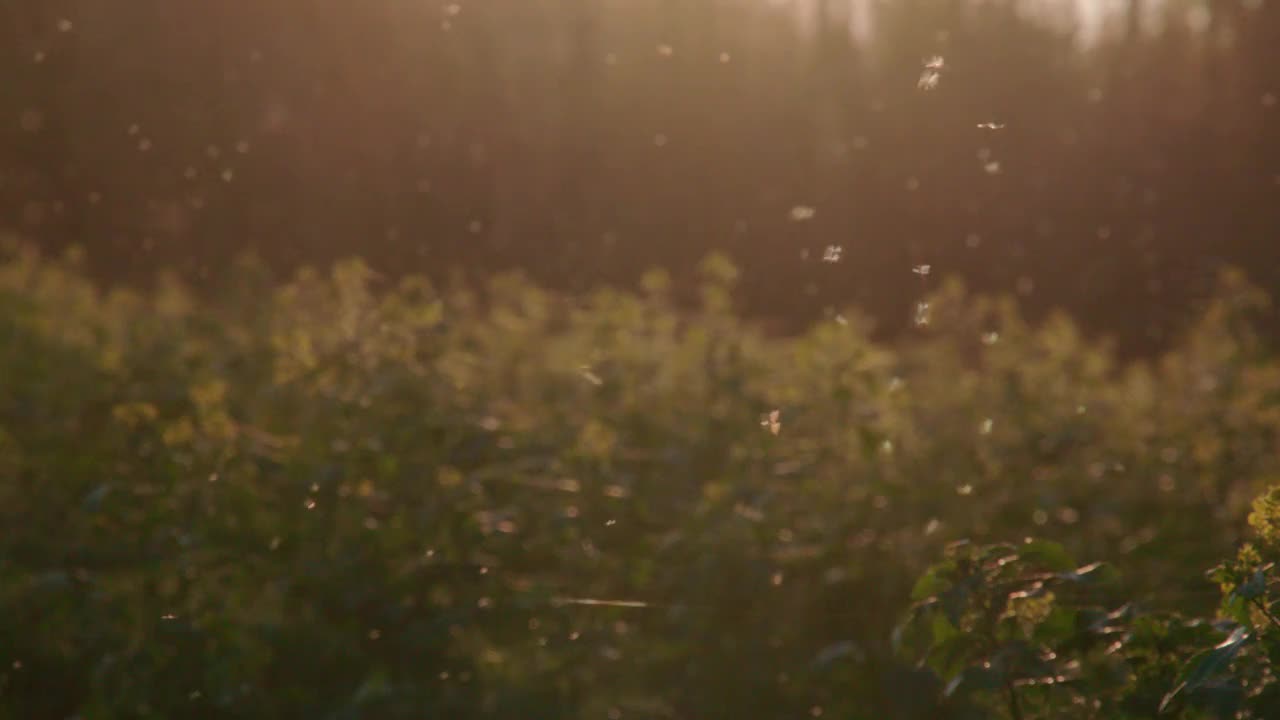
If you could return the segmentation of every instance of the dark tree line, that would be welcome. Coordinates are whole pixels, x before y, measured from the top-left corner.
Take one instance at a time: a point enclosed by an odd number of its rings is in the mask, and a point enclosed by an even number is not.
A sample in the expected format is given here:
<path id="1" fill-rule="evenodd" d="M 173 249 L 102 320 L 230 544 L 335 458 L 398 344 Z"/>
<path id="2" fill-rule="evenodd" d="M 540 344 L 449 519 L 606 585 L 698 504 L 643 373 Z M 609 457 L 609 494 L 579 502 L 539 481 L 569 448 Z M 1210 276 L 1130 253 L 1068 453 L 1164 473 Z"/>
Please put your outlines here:
<path id="1" fill-rule="evenodd" d="M 1034 307 L 1066 306 L 1135 347 L 1163 339 L 1223 262 L 1243 265 L 1265 286 L 1280 280 L 1280 128 L 1280 3 L 1244 0 L 1132 2 L 1087 44 L 1070 24 L 1053 23 L 1054 4 L 1031 13 L 1026 2 L 815 0 L 805 13 L 741 0 L 465 0 L 428 3 L 277 0 L 230 4 L 164 0 L 12 0 L 0 7 L 0 223 L 51 248 L 79 243 L 106 276 L 137 281 L 175 264 L 196 280 L 219 275 L 229 257 L 249 248 L 280 269 L 359 253 L 384 270 L 484 272 L 518 266 L 551 285 L 575 289 L 634 278 L 640 267 L 663 264 L 681 274 L 710 249 L 728 249 L 745 269 L 743 300 L 757 314 L 793 325 L 819 318 L 822 308 L 858 302 L 892 328 L 906 323 L 921 286 L 909 268 L 928 263 L 936 274 L 960 274 L 976 289 L 1022 292 Z M 936 87 L 922 90 L 919 76 L 929 57 L 943 58 Z M 840 263 L 822 263 L 825 247 L 843 247 Z"/>

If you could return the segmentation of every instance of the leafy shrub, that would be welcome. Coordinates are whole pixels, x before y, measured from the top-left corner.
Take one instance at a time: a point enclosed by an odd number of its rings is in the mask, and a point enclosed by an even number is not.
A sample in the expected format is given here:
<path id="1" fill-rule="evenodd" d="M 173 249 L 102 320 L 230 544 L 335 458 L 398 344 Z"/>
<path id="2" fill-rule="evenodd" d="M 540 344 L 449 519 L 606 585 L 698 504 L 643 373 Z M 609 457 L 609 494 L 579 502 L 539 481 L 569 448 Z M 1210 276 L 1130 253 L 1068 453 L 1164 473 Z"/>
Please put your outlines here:
<path id="1" fill-rule="evenodd" d="M 514 276 L 496 279 L 481 293 L 438 290 L 419 278 L 390 282 L 355 261 L 276 284 L 250 263 L 219 292 L 196 298 L 170 280 L 145 293 L 95 288 L 70 258 L 49 261 L 17 248 L 0 268 L 0 717 L 754 717 L 939 718 L 968 716 L 955 703 L 935 700 L 945 686 L 894 653 L 888 634 L 916 577 L 948 542 L 968 536 L 978 545 L 1043 533 L 1065 537 L 1064 553 L 1122 563 L 1129 587 L 1145 607 L 1203 614 L 1217 599 L 1198 573 L 1235 548 L 1249 501 L 1278 471 L 1280 372 L 1249 329 L 1261 297 L 1232 275 L 1176 348 L 1154 362 L 1125 365 L 1061 316 L 1032 325 L 1006 300 L 972 298 L 953 283 L 930 297 L 930 326 L 892 347 L 872 340 L 870 324 L 850 310 L 795 338 L 765 337 L 732 313 L 732 267 L 709 261 L 701 307 L 678 311 L 659 272 L 634 293 L 607 289 L 579 299 L 551 295 Z M 1061 620 L 1075 581 L 1045 578 L 1055 604 L 1028 597 L 1022 619 L 1003 629 L 1102 671 L 1109 663 L 1084 638 L 1036 629 Z M 1216 636 L 1213 629 L 1149 624 L 1153 658 Z M 1169 690 L 1163 662 L 1153 662 L 1148 685 Z M 1066 572 L 1057 560 L 1033 571 Z"/>
<path id="2" fill-rule="evenodd" d="M 963 709 L 981 708 L 979 717 L 1038 718 L 1136 718 L 1160 716 L 1173 718 L 1260 719 L 1280 716 L 1280 682 L 1273 669 L 1280 664 L 1280 593 L 1274 576 L 1280 493 L 1280 486 L 1259 497 L 1249 521 L 1258 538 L 1241 549 L 1236 559 L 1208 573 L 1222 585 L 1223 599 L 1218 620 L 1186 619 L 1177 615 L 1146 612 L 1131 603 L 1109 612 L 1078 591 L 1111 576 L 1101 563 L 1078 568 L 1059 544 L 1030 539 L 1020 546 L 1000 545 L 977 547 L 960 541 L 948 548 L 944 560 L 925 572 L 915 586 L 913 606 L 896 633 L 900 651 L 915 656 L 947 683 L 943 694 Z"/>

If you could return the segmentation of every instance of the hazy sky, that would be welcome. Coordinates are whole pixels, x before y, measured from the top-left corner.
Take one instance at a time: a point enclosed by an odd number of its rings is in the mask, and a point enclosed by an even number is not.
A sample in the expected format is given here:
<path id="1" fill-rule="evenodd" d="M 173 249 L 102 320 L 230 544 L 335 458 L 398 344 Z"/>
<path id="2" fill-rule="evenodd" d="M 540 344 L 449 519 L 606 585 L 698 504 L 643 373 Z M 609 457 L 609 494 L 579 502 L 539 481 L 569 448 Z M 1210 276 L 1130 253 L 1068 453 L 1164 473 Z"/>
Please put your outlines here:
<path id="1" fill-rule="evenodd" d="M 1040 4 L 1060 15 L 1073 16 L 1080 26 L 1082 37 L 1087 40 L 1094 37 L 1100 29 L 1103 21 L 1109 13 L 1119 12 L 1124 10 L 1128 0 L 1039 0 Z M 847 0 L 851 9 L 851 31 L 860 36 L 864 36 L 869 30 L 869 13 L 872 6 L 885 0 Z M 801 14 L 802 21 L 812 13 L 819 0 L 768 0 L 777 5 L 796 4 Z M 1036 0 L 1022 0 L 1023 4 L 1034 5 Z M 1147 4 L 1152 8 L 1161 3 L 1157 2 Z"/>

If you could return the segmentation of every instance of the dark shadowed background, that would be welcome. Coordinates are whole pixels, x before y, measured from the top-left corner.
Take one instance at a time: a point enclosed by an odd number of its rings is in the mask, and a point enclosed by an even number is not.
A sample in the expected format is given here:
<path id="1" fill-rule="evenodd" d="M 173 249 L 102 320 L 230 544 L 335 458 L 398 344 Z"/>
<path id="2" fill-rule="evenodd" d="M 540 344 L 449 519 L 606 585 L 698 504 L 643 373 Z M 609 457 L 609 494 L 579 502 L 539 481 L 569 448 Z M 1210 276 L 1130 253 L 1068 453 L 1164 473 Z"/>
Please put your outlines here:
<path id="1" fill-rule="evenodd" d="M 908 324 L 922 285 L 911 267 L 930 264 L 933 276 L 960 275 L 976 290 L 1019 293 L 1032 311 L 1065 306 L 1094 331 L 1115 334 L 1129 351 L 1159 347 L 1223 263 L 1243 266 L 1265 288 L 1280 280 L 1280 2 L 1255 0 L 1101 3 L 935 0 L 550 0 L 368 1 L 7 0 L 0 12 L 0 226 L 52 248 L 84 245 L 96 274 L 116 281 L 147 282 L 160 268 L 177 266 L 196 283 L 223 277 L 233 256 L 250 249 L 278 270 L 360 254 L 382 272 L 470 273 L 520 268 L 548 286 L 572 289 L 634 280 L 643 268 L 662 264 L 682 278 L 709 250 L 727 250 L 744 271 L 741 301 L 750 313 L 783 330 L 810 323 L 828 306 L 860 304 L 889 331 Z M 925 66 L 935 55 L 943 61 L 935 79 Z M 823 262 L 828 246 L 839 246 L 839 262 Z"/>

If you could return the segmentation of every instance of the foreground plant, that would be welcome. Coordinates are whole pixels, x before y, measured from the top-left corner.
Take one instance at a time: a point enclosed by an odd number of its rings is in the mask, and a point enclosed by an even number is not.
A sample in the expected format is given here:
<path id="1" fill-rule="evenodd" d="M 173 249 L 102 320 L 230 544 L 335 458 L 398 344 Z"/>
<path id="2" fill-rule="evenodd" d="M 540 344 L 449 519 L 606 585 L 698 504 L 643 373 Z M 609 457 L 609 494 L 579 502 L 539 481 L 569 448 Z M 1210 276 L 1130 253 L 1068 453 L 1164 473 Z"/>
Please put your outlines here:
<path id="1" fill-rule="evenodd" d="M 1148 612 L 1131 602 L 1109 610 L 1104 604 L 1116 591 L 1116 572 L 1100 562 L 1078 568 L 1062 546 L 1041 539 L 1019 544 L 976 545 L 963 540 L 947 547 L 943 559 L 924 573 L 915 585 L 912 606 L 894 633 L 895 648 L 940 676 L 944 696 L 958 711 L 1021 720 L 1032 718 L 1280 718 L 1280 687 L 1274 669 L 1280 661 L 1280 594 L 1275 569 L 1280 553 L 1280 491 L 1277 487 L 1258 500 L 1249 522 L 1258 539 L 1244 546 L 1236 558 L 1208 573 L 1224 589 L 1219 618 L 1212 620 Z"/>

